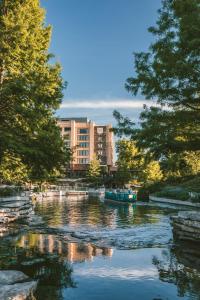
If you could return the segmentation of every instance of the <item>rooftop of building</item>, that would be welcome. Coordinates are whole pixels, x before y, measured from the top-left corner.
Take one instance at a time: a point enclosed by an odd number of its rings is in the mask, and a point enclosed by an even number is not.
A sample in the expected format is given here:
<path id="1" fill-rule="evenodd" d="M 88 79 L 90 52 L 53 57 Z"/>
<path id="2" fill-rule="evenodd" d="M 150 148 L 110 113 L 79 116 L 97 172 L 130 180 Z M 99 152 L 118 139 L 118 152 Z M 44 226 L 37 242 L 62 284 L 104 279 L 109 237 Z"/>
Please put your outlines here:
<path id="1" fill-rule="evenodd" d="M 108 127 L 106 126 L 112 127 L 112 125 L 110 124 L 101 125 L 95 124 L 96 123 L 92 121 L 86 117 L 71 117 L 67 118 L 67 117 L 65 118 L 57 118 L 57 120 L 63 122 L 67 122 L 74 121 L 78 123 L 93 123 L 95 127 Z"/>
<path id="2" fill-rule="evenodd" d="M 69 121 L 74 121 L 80 123 L 87 123 L 91 121 L 86 117 L 73 117 L 75 118 L 72 117 L 70 118 L 58 118 L 58 120 L 62 121 L 66 121 L 64 122 Z"/>

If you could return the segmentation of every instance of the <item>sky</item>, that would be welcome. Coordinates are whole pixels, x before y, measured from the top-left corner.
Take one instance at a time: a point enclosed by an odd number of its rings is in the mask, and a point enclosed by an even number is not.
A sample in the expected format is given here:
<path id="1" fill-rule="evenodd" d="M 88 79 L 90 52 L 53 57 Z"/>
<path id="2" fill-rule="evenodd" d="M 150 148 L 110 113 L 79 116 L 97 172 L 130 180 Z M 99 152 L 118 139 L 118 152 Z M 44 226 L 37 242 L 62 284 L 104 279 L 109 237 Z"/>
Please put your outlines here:
<path id="1" fill-rule="evenodd" d="M 128 77 L 134 76 L 134 67 L 133 52 L 146 51 L 152 40 L 152 35 L 148 32 L 147 28 L 155 24 L 157 17 L 157 11 L 161 6 L 161 0 L 48 0 L 41 0 L 42 6 L 47 10 L 47 23 L 52 25 L 53 29 L 52 39 L 50 51 L 55 55 L 55 59 L 62 64 L 64 80 L 68 82 L 67 88 L 64 92 L 64 98 L 61 107 L 56 114 L 61 117 L 87 117 L 99 124 L 115 123 L 111 112 L 116 109 L 136 122 L 143 107 L 144 100 L 140 95 L 134 96 L 127 92 L 124 87 L 125 82 Z"/>

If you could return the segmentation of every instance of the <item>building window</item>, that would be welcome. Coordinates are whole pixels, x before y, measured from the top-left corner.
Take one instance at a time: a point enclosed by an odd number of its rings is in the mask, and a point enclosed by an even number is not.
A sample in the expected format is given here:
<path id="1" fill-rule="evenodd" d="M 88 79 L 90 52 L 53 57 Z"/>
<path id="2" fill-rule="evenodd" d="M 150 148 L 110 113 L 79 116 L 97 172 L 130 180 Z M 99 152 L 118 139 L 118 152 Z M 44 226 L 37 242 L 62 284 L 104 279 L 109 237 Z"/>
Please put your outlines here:
<path id="1" fill-rule="evenodd" d="M 79 164 L 88 164 L 89 163 L 89 159 L 87 158 L 79 158 L 78 161 Z"/>
<path id="2" fill-rule="evenodd" d="M 98 142 L 102 142 L 103 140 L 103 138 L 102 137 L 98 137 Z"/>
<path id="3" fill-rule="evenodd" d="M 64 131 L 67 132 L 71 131 L 71 128 L 70 127 L 66 127 L 65 126 Z"/>
<path id="4" fill-rule="evenodd" d="M 99 143 L 98 146 L 98 148 L 103 148 L 103 144 Z"/>
<path id="5" fill-rule="evenodd" d="M 88 156 L 89 155 L 89 151 L 87 150 L 78 150 L 77 152 L 78 156 Z"/>
<path id="6" fill-rule="evenodd" d="M 99 150 L 98 153 L 98 155 L 103 155 L 103 151 L 101 150 Z"/>
<path id="7" fill-rule="evenodd" d="M 78 138 L 78 140 L 82 141 L 86 141 L 89 140 L 89 136 L 87 135 L 79 135 Z"/>
<path id="8" fill-rule="evenodd" d="M 79 130 L 78 128 L 78 133 L 81 134 L 88 134 L 89 130 L 86 128 L 80 128 Z"/>
<path id="9" fill-rule="evenodd" d="M 82 142 L 78 144 L 78 147 L 83 148 L 89 148 L 89 143 L 87 142 Z"/>
<path id="10" fill-rule="evenodd" d="M 103 134 L 103 128 L 102 127 L 98 127 L 97 130 L 98 135 L 99 134 Z"/>

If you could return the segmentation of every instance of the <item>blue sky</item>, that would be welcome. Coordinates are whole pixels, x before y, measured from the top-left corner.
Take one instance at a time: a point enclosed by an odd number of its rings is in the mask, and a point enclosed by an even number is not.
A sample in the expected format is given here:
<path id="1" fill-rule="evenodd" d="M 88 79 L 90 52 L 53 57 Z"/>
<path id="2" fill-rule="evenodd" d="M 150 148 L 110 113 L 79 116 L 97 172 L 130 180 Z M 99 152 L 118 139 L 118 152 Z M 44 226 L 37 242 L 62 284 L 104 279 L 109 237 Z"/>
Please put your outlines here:
<path id="1" fill-rule="evenodd" d="M 134 97 L 125 90 L 124 85 L 126 79 L 134 74 L 133 57 L 132 52 L 147 50 L 153 36 L 147 31 L 148 27 L 155 24 L 157 16 L 157 10 L 161 5 L 161 0 L 53 0 L 42 0 L 42 6 L 46 8 L 47 12 L 47 22 L 53 26 L 53 31 L 51 47 L 50 51 L 55 55 L 57 61 L 61 63 L 63 67 L 63 78 L 68 82 L 68 86 L 65 92 L 62 107 L 57 113 L 61 117 L 86 116 L 100 124 L 107 123 L 113 123 L 112 111 L 117 108 L 119 111 L 137 121 L 143 102 L 140 96 Z"/>

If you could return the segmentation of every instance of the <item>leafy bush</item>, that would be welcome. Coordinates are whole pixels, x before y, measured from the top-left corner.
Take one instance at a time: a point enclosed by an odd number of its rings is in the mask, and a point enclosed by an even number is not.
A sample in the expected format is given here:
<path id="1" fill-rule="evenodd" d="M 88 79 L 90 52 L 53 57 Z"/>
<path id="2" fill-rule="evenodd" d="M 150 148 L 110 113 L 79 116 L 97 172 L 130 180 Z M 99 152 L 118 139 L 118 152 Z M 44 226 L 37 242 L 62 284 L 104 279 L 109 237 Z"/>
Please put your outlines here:
<path id="1" fill-rule="evenodd" d="M 156 183 L 149 185 L 145 185 L 141 187 L 138 191 L 137 198 L 138 196 L 138 199 L 143 201 L 145 200 L 149 200 L 149 195 L 158 191 L 161 191 L 163 188 L 164 187 L 164 183 L 162 182 L 156 182 Z"/>
<path id="2" fill-rule="evenodd" d="M 172 198 L 170 199 L 182 200 L 184 201 L 189 200 L 189 193 L 188 191 L 183 189 L 184 188 L 177 187 L 171 188 L 167 187 L 162 190 L 163 191 L 159 191 L 153 194 L 158 197 Z"/>
<path id="3" fill-rule="evenodd" d="M 189 180 L 182 183 L 181 186 L 192 192 L 195 192 L 200 193 L 200 176 L 196 176 L 195 178 Z"/>

